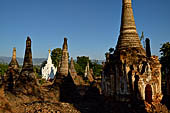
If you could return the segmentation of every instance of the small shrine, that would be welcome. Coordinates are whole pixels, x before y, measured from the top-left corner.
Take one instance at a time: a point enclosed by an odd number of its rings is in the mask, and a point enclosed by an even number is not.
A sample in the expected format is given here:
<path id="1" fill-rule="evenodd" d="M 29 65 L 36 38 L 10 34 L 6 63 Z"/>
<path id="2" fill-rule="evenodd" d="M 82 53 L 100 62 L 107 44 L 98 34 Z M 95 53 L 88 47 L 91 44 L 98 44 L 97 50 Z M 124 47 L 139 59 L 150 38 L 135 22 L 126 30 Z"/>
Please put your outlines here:
<path id="1" fill-rule="evenodd" d="M 54 64 L 52 64 L 51 54 L 51 50 L 49 50 L 49 54 L 48 58 L 47 63 L 45 66 L 45 67 L 42 68 L 42 78 L 47 80 L 54 79 L 55 74 L 56 76 L 57 68 L 55 68 Z"/>

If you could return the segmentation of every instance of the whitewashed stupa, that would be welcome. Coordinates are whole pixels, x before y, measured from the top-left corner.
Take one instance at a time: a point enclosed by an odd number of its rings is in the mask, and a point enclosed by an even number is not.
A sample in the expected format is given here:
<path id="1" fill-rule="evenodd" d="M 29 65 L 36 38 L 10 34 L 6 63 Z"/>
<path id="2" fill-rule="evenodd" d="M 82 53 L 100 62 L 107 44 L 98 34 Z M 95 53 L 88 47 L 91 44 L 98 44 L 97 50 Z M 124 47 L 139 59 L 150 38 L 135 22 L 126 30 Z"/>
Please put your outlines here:
<path id="1" fill-rule="evenodd" d="M 49 54 L 48 58 L 47 63 L 45 66 L 45 67 L 42 68 L 42 78 L 47 80 L 54 79 L 54 77 L 57 71 L 57 67 L 56 69 L 53 63 L 52 65 L 51 52 L 51 50 L 49 50 Z"/>

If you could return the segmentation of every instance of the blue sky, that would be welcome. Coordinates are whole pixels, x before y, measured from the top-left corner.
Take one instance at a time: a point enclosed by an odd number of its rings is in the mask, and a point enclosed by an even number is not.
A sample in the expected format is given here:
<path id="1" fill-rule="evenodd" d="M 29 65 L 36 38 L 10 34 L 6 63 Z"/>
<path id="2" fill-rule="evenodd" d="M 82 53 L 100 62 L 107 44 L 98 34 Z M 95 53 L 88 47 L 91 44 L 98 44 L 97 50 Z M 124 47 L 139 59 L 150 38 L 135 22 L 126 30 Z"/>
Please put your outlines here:
<path id="1" fill-rule="evenodd" d="M 64 37 L 68 37 L 69 51 L 70 56 L 74 57 L 83 55 L 88 56 L 92 59 L 105 59 L 105 52 L 107 52 L 110 47 L 115 47 L 116 45 L 119 34 L 121 14 L 121 0 L 0 0 L 0 56 L 11 56 L 13 47 L 17 47 L 17 57 L 24 57 L 25 45 L 26 36 L 30 36 L 32 40 L 32 49 L 34 58 L 46 58 L 48 55 L 48 48 L 53 49 L 58 47 L 62 47 Z M 159 55 L 159 49 L 162 43 L 169 41 L 170 43 L 170 35 L 169 37 L 170 29 L 170 0 L 132 0 L 133 4 L 134 14 L 138 33 L 140 36 L 143 30 L 145 37 L 149 37 L 151 41 L 152 54 Z"/>

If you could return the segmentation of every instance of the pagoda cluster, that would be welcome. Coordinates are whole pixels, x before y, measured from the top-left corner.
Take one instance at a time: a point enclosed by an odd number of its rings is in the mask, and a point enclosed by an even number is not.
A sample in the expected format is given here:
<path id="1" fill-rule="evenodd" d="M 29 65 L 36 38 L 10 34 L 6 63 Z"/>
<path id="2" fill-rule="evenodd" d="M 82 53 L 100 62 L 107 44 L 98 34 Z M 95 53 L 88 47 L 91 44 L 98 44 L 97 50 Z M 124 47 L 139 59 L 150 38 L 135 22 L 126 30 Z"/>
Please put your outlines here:
<path id="1" fill-rule="evenodd" d="M 16 56 L 16 48 L 13 48 L 13 53 L 11 62 L 9 64 L 8 69 L 4 76 L 1 76 L 0 80 L 1 80 L 2 85 L 5 92 L 9 92 L 13 93 L 18 94 L 24 93 L 26 95 L 30 95 L 39 96 L 42 98 L 46 98 L 49 96 L 50 92 L 54 95 L 55 99 L 53 100 L 59 100 L 66 101 L 73 100 L 76 95 L 76 97 L 82 93 L 78 90 L 81 85 L 85 84 L 85 82 L 82 77 L 77 75 L 77 73 L 75 69 L 73 58 L 71 58 L 70 67 L 69 64 L 68 47 L 67 42 L 67 38 L 64 38 L 64 41 L 62 49 L 62 57 L 61 61 L 60 66 L 56 68 L 52 63 L 51 55 L 51 51 L 49 49 L 49 54 L 48 58 L 47 63 L 42 69 L 42 79 L 46 79 L 47 80 L 51 79 L 52 81 L 48 87 L 50 87 L 50 89 L 48 89 L 48 93 L 44 92 L 42 87 L 41 89 L 40 85 L 41 87 L 39 80 L 36 76 L 34 72 L 32 57 L 31 42 L 32 44 L 30 37 L 27 37 L 26 44 L 25 55 L 23 65 L 21 69 L 19 65 Z M 85 74 L 86 78 L 92 83 L 94 80 L 93 74 L 90 69 L 89 67 L 89 63 L 87 63 Z M 87 90 L 83 91 L 86 92 L 86 91 Z"/>

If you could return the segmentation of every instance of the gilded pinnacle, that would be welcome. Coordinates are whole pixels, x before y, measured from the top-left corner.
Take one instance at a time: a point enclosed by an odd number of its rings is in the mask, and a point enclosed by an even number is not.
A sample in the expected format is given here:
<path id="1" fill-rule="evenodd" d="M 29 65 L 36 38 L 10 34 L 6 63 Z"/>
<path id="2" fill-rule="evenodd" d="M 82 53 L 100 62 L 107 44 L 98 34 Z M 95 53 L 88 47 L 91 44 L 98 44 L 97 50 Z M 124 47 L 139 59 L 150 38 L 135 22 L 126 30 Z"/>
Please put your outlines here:
<path id="1" fill-rule="evenodd" d="M 51 50 L 49 49 L 48 51 L 50 55 L 51 51 Z"/>

